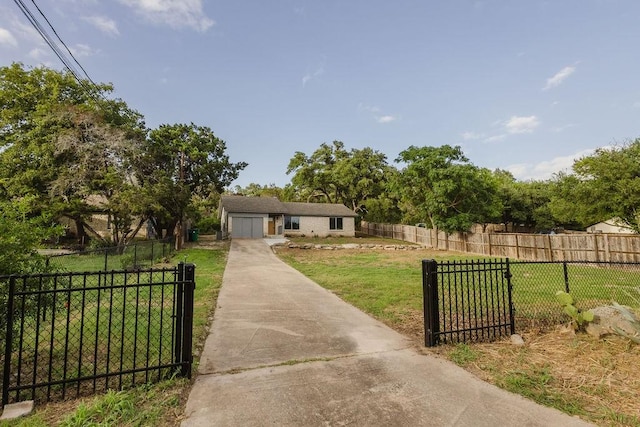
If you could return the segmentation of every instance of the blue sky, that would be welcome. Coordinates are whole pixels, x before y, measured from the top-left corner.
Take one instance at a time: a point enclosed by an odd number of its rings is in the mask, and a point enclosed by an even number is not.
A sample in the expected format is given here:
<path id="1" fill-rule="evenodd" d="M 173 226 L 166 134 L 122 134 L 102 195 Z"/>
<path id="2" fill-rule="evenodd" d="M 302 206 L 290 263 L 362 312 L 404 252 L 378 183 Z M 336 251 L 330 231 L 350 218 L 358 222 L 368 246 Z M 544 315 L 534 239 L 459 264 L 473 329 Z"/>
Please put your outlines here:
<path id="1" fill-rule="evenodd" d="M 386 154 L 390 163 L 409 145 L 461 145 L 468 158 L 478 166 L 511 170 L 518 179 L 544 179 L 571 165 L 574 158 L 591 153 L 593 149 L 640 137 L 640 24 L 640 3 L 636 0 L 504 0 L 500 1 L 262 0 L 211 1 L 192 0 L 36 0 L 38 4 L 94 81 L 114 83 L 117 95 L 144 115 L 148 126 L 190 122 L 211 127 L 227 144 L 231 160 L 250 163 L 233 184 L 288 184 L 287 163 L 297 150 L 310 154 L 322 143 L 341 139 L 348 148 L 371 147 Z M 61 69 L 62 65 L 32 29 L 12 0 L 0 2 L 0 67 L 15 61 Z"/>

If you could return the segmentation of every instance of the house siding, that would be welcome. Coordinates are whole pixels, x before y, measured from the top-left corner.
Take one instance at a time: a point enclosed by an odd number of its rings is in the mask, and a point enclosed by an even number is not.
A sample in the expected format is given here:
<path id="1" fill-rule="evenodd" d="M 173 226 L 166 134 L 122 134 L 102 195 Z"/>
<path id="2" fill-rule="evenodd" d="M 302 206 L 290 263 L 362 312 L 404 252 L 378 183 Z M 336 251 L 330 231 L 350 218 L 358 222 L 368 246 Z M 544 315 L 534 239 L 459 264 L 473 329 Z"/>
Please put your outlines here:
<path id="1" fill-rule="evenodd" d="M 346 236 L 351 237 L 355 236 L 355 218 L 351 217 L 343 217 L 343 230 L 330 230 L 330 222 L 329 217 L 300 216 L 300 230 L 284 230 L 285 235 L 290 236 L 302 236 L 300 235 L 311 236 L 325 237 L 332 236 Z"/>

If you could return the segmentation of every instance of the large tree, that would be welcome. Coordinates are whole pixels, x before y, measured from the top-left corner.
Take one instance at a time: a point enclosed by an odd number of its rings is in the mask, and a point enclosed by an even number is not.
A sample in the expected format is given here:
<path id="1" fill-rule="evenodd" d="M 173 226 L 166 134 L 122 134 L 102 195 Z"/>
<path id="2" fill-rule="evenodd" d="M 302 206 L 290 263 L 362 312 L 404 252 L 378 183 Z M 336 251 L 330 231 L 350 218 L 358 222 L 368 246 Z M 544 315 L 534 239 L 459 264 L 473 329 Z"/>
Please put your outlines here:
<path id="1" fill-rule="evenodd" d="M 405 222 L 424 222 L 433 228 L 438 228 L 448 232 L 468 230 L 474 223 L 484 223 L 498 216 L 501 209 L 500 201 L 497 196 L 497 183 L 489 171 L 477 167 L 470 163 L 458 146 L 444 145 L 440 147 L 427 146 L 423 147 L 412 146 L 401 152 L 396 161 L 405 165 L 394 181 L 393 187 L 399 196 Z"/>
<path id="2" fill-rule="evenodd" d="M 248 164 L 244 162 L 232 163 L 226 153 L 226 142 L 216 137 L 210 128 L 191 124 L 162 125 L 158 128 L 150 131 L 141 160 L 138 164 L 137 174 L 141 187 L 140 197 L 148 200 L 148 215 L 154 218 L 156 230 L 159 235 L 163 229 L 172 230 L 176 237 L 176 245 L 180 247 L 182 240 L 182 225 L 185 218 L 192 209 L 192 196 L 207 197 L 213 191 L 219 194 L 232 182 Z"/>
<path id="3" fill-rule="evenodd" d="M 640 233 L 640 138 L 621 145 L 597 149 L 593 155 L 583 157 L 573 163 L 573 174 L 562 174 L 557 176 L 554 195 L 552 197 L 551 208 L 555 215 L 567 222 L 572 221 L 577 222 L 584 226 L 597 222 L 615 218 L 622 224 Z"/>
<path id="4" fill-rule="evenodd" d="M 309 156 L 301 152 L 297 152 L 288 164 L 287 174 L 293 174 L 292 183 L 298 192 L 306 195 L 306 201 L 316 200 L 331 203 L 341 203 L 358 213 L 365 214 L 363 208 L 365 201 L 379 197 L 385 190 L 386 180 L 391 168 L 387 163 L 385 155 L 368 147 L 361 149 L 346 150 L 343 143 L 335 140 L 331 145 L 324 143 Z"/>
<path id="5" fill-rule="evenodd" d="M 118 227 L 114 236 L 117 243 L 123 243 L 135 233 L 131 233 L 131 202 L 122 198 L 132 173 L 126 166 L 131 163 L 131 155 L 144 137 L 144 124 L 140 114 L 128 108 L 122 100 L 105 98 L 114 89 L 109 85 L 78 81 L 72 75 L 41 67 L 28 69 L 17 63 L 8 67 L 0 68 L 0 147 L 0 196 L 6 200 L 33 195 L 35 206 L 46 213 L 67 217 L 74 221 L 81 239 L 87 229 L 94 237 L 101 238 L 88 224 L 88 220 L 95 211 L 106 213 Z M 92 195 L 98 203 L 90 203 Z"/>

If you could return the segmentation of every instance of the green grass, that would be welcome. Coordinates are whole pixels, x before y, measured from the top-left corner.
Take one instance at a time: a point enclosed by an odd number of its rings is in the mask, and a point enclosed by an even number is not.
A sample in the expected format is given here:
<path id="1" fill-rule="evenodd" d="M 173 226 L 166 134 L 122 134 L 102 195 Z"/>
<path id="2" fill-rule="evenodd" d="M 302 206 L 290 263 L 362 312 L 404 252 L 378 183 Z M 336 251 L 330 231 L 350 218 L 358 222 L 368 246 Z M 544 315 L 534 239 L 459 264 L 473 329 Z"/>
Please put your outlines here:
<path id="1" fill-rule="evenodd" d="M 83 253 L 62 255 L 50 257 L 50 265 L 60 271 L 73 272 L 96 271 L 104 271 L 106 262 L 106 271 L 127 269 L 135 265 L 141 267 L 150 267 L 152 264 L 151 259 L 155 262 L 159 262 L 164 258 L 171 258 L 173 255 L 172 243 L 143 242 L 126 248 L 123 254 L 117 254 L 112 249 L 106 250 L 91 250 Z"/>
<path id="2" fill-rule="evenodd" d="M 175 413 L 180 411 L 180 395 L 185 393 L 189 385 L 188 380 L 176 379 L 153 385 L 144 385 L 121 392 L 110 392 L 95 398 L 96 404 L 78 406 L 64 425 L 175 425 Z M 221 283 L 227 255 L 228 246 L 214 249 L 189 248 L 178 253 L 173 259 L 172 265 L 182 260 L 196 264 L 196 287 L 194 297 L 194 349 L 196 364 L 197 357 L 206 337 L 209 321 L 212 316 Z M 134 356 L 134 346 L 139 357 L 146 357 L 146 349 L 133 339 L 127 339 L 121 348 L 120 338 L 122 329 L 131 332 L 134 328 L 131 320 L 123 325 L 120 320 L 124 309 L 127 314 L 136 313 L 143 318 L 147 317 L 147 300 L 144 295 L 136 295 L 136 291 L 132 289 L 126 292 L 138 300 L 138 306 L 124 300 L 122 291 L 114 294 L 114 298 L 103 296 L 100 305 L 109 304 L 115 311 L 112 321 L 112 345 L 117 351 L 102 348 L 98 360 L 103 363 L 108 355 L 114 369 L 120 366 L 120 351 L 124 350 L 123 361 L 130 361 Z M 70 327 L 79 338 L 80 324 L 85 328 L 83 346 L 90 347 L 95 340 L 96 325 L 100 342 L 104 341 L 104 334 L 108 333 L 108 322 L 102 322 L 98 325 L 90 320 L 91 310 L 95 311 L 97 306 L 97 297 L 87 303 L 83 317 L 75 312 L 70 317 Z M 31 416 L 7 423 L 0 423 L 1 426 L 30 426 L 51 425 L 53 419 L 60 422 L 60 416 L 47 414 L 47 405 Z M 139 326 L 138 336 L 146 340 L 148 331 L 153 342 L 160 339 L 159 330 L 147 331 Z M 54 342 L 61 342 L 67 332 L 58 332 L 54 338 Z M 118 413 L 118 418 L 99 418 L 107 412 Z M 78 344 L 78 338 L 69 345 L 72 355 Z M 56 348 L 52 355 L 57 360 L 61 350 Z M 110 387 L 118 386 L 118 377 L 110 382 Z M 150 397 L 147 403 L 140 408 L 141 402 L 145 396 Z M 132 401 L 136 409 L 132 412 L 127 409 Z M 169 419 L 168 423 L 156 422 L 158 418 Z M 57 316 L 58 320 L 66 321 L 66 313 L 61 316 Z M 161 400 L 164 395 L 169 395 L 169 402 Z M 151 353 L 151 358 L 158 357 L 158 353 Z M 73 365 L 70 372 L 75 372 L 77 365 Z M 56 362 L 58 372 L 63 366 Z M 159 397 L 157 402 L 152 398 L 155 394 Z M 144 378 L 144 374 L 138 374 L 138 378 Z M 170 320 L 171 312 L 166 314 Z"/>
<path id="3" fill-rule="evenodd" d="M 585 415 L 584 404 L 580 399 L 575 398 L 566 393 L 554 392 L 552 388 L 548 386 L 550 382 L 555 381 L 548 368 L 535 368 L 523 367 L 523 369 L 516 371 L 512 371 L 498 377 L 497 381 L 497 385 L 504 389 L 521 395 L 529 398 L 542 405 L 555 408 L 571 415 Z"/>
<path id="4" fill-rule="evenodd" d="M 469 345 L 463 343 L 455 344 L 454 350 L 452 350 L 448 357 L 455 363 L 460 366 L 465 366 L 477 360 L 479 356 Z"/>
<path id="5" fill-rule="evenodd" d="M 318 237 L 309 236 L 301 237 L 287 237 L 291 242 L 300 244 L 307 243 L 325 245 L 331 245 L 350 244 L 354 243 L 359 244 L 390 245 L 415 245 L 409 242 L 387 238 L 373 236 L 365 234 L 357 233 L 355 237 L 338 236 Z"/>
<path id="6" fill-rule="evenodd" d="M 401 321 L 403 314 L 410 310 L 422 310 L 422 277 L 420 260 L 425 254 L 409 251 L 380 251 L 364 250 L 355 252 L 337 251 L 328 252 L 314 251 L 282 251 L 278 254 L 283 260 L 322 286 L 332 291 L 351 304 L 377 317 L 393 324 Z M 470 257 L 461 256 L 457 259 L 469 259 Z"/>
<path id="7" fill-rule="evenodd" d="M 15 420 L 0 422 L 0 427 L 44 427 L 54 425 L 65 427 L 110 426 L 151 426 L 176 425 L 175 417 L 168 417 L 168 414 L 180 412 L 182 403 L 180 398 L 184 388 L 188 387 L 190 383 L 185 379 L 170 379 L 160 383 L 149 385 L 144 385 L 124 391 L 109 390 L 107 393 L 84 399 L 69 413 L 62 413 L 66 407 L 64 403 L 47 406 L 40 408 L 32 415 Z"/>

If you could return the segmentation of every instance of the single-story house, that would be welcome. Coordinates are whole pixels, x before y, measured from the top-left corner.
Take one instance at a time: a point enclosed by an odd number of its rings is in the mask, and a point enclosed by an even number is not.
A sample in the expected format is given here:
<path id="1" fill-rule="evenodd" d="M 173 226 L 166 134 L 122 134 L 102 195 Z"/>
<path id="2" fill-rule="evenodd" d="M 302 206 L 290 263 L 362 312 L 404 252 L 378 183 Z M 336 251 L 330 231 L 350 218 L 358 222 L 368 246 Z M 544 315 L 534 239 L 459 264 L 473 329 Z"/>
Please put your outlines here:
<path id="1" fill-rule="evenodd" d="M 303 235 L 323 237 L 332 236 L 355 236 L 355 219 L 358 215 L 342 204 L 315 203 L 281 202 L 277 197 L 251 197 L 232 195 L 221 196 L 219 212 L 222 232 L 233 238 L 261 238 L 271 236 L 299 236 Z"/>
<path id="2" fill-rule="evenodd" d="M 586 231 L 590 233 L 602 233 L 631 234 L 635 234 L 635 231 L 627 226 L 620 218 L 611 218 L 611 219 L 597 223 L 587 227 Z"/>

